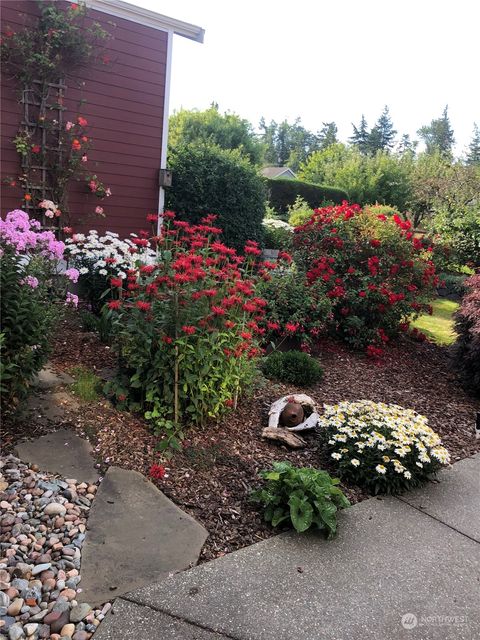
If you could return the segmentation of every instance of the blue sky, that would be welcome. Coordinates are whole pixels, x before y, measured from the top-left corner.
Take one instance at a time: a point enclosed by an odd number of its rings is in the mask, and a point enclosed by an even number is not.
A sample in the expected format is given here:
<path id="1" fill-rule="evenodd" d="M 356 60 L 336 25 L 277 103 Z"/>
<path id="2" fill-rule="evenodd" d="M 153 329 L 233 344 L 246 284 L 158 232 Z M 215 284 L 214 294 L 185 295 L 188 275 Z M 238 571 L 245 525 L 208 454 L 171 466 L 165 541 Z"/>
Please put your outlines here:
<path id="1" fill-rule="evenodd" d="M 174 40 L 170 111 L 183 107 L 203 109 L 215 100 L 223 111 L 233 111 L 256 125 L 261 116 L 278 121 L 300 117 L 307 128 L 317 131 L 324 121 L 335 121 L 339 129 L 339 138 L 346 140 L 364 112 L 370 127 L 388 104 L 396 130 L 416 138 L 416 129 L 440 115 L 447 104 L 457 143 L 456 152 L 461 153 L 470 141 L 475 121 L 480 127 L 480 97 L 478 41 L 478 26 L 480 22 L 480 4 L 472 0 L 405 0 L 401 2 L 373 0 L 255 0 L 136 0 L 132 3 L 202 26 L 206 31 L 204 45 L 176 36 Z"/>

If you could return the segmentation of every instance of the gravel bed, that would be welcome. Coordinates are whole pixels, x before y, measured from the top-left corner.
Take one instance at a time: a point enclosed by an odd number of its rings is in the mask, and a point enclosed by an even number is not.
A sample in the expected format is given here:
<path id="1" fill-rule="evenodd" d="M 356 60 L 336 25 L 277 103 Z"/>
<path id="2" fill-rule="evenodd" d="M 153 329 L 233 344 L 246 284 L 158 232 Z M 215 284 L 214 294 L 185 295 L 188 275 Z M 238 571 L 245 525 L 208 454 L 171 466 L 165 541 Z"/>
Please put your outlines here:
<path id="1" fill-rule="evenodd" d="M 0 459 L 0 636 L 13 640 L 27 639 L 74 640 L 89 640 L 112 604 L 108 603 L 101 609 L 93 609 L 87 604 L 78 604 L 77 594 L 81 592 L 80 560 L 89 510 L 97 490 L 97 486 L 39 471 L 36 465 L 27 465 L 10 454 Z"/>

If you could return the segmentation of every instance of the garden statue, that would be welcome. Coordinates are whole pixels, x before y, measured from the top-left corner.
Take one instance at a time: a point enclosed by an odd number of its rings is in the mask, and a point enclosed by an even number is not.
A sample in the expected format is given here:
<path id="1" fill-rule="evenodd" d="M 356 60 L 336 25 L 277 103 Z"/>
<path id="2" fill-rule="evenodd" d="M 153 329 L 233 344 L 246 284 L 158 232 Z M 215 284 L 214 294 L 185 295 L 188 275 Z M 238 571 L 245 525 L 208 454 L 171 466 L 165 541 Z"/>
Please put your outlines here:
<path id="1" fill-rule="evenodd" d="M 271 405 L 269 413 L 269 421 L 268 426 L 262 432 L 262 437 L 281 441 L 293 448 L 300 448 L 305 446 L 306 444 L 303 438 L 293 432 L 315 428 L 319 418 L 315 403 L 312 398 L 304 394 L 295 394 L 293 395 L 285 396 L 276 401 Z"/>

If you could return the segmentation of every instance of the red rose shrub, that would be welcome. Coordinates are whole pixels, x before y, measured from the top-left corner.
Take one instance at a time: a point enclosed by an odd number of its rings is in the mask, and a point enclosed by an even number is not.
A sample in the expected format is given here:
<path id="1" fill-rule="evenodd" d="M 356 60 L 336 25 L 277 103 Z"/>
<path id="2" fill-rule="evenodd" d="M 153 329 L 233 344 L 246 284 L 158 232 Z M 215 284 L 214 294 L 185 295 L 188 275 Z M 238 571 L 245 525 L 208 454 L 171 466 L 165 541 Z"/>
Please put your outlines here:
<path id="1" fill-rule="evenodd" d="M 427 303 L 434 295 L 438 281 L 428 247 L 419 239 L 415 237 L 409 223 L 396 214 L 388 217 L 346 202 L 340 206 L 328 207 L 316 210 L 310 220 L 295 229 L 294 247 L 296 263 L 305 274 L 308 285 L 316 287 L 320 284 L 324 293 L 332 302 L 332 311 L 327 320 L 328 329 L 334 335 L 339 336 L 355 348 L 368 348 L 367 353 L 375 357 L 381 354 L 381 347 L 400 331 L 404 323 L 427 307 Z"/>

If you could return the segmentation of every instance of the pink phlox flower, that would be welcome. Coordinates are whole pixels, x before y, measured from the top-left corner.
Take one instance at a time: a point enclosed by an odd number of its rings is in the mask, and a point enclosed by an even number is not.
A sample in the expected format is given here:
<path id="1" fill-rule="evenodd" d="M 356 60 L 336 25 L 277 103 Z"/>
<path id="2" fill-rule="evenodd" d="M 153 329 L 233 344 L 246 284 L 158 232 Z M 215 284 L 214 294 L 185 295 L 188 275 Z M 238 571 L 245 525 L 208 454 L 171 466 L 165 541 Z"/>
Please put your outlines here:
<path id="1" fill-rule="evenodd" d="M 78 270 L 75 268 L 70 268 L 65 271 L 65 275 L 74 283 L 77 283 L 80 274 Z"/>

